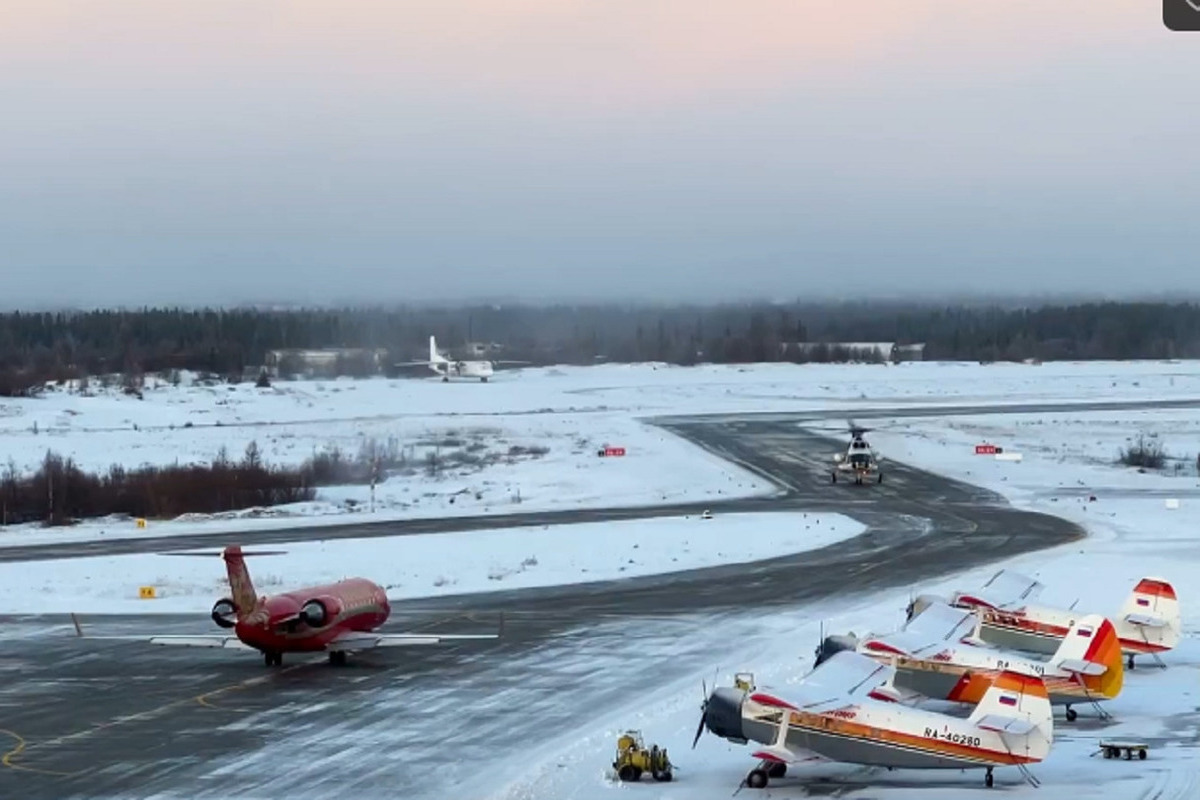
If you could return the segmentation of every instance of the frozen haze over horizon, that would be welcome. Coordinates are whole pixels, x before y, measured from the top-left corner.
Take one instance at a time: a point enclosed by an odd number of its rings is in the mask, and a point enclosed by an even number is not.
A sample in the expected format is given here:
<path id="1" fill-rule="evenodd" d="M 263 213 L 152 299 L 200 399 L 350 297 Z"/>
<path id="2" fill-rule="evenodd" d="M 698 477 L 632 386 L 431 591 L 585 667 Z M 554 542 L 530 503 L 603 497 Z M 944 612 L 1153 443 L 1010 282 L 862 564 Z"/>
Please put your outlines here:
<path id="1" fill-rule="evenodd" d="M 1200 72 L 1196 37 L 1166 30 L 1158 4 L 1129 0 L 1025 0 L 983 5 L 951 0 L 881 0 L 855 16 L 819 0 L 564 2 L 560 0 L 260 0 L 111 1 L 10 0 L 0 30 L 0 94 L 7 112 L 0 130 L 0 246 L 4 308 L 184 305 L 607 301 L 678 302 L 1066 295 L 1190 297 L 1200 293 L 1193 216 L 1200 203 L 1199 105 L 1189 102 L 1186 77 Z"/>

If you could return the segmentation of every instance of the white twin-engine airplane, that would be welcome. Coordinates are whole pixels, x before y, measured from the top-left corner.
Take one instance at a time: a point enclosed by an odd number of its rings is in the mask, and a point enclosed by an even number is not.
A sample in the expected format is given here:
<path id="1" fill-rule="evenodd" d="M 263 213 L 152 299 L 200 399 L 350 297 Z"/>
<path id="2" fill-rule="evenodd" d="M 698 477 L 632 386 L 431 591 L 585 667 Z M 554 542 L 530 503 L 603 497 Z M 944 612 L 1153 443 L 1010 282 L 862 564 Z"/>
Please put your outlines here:
<path id="1" fill-rule="evenodd" d="M 1045 586 L 1033 578 L 1007 570 L 1000 570 L 977 591 L 957 591 L 947 600 L 939 597 L 919 596 L 909 606 L 909 619 L 932 602 L 944 602 L 956 607 L 978 611 L 982 618 L 978 636 L 984 641 L 1001 647 L 1046 654 L 1054 653 L 1074 623 L 1084 615 L 1080 611 L 1033 604 Z M 1174 649 L 1178 645 L 1182 628 L 1181 613 L 1178 598 L 1172 585 L 1162 578 L 1146 577 L 1140 580 L 1112 620 L 1129 668 L 1133 668 L 1135 655 L 1149 655 L 1161 664 L 1158 654 Z"/>
<path id="2" fill-rule="evenodd" d="M 751 788 L 764 788 L 770 779 L 784 777 L 789 764 L 805 761 L 828 761 L 891 768 L 936 769 L 985 769 L 985 784 L 992 787 L 994 766 L 1016 766 L 1031 784 L 1038 784 L 1025 765 L 1042 761 L 1049 752 L 1053 737 L 1053 716 L 1046 688 L 1041 678 L 1006 670 L 999 673 L 967 719 L 915 708 L 891 700 L 879 687 L 892 682 L 896 669 L 849 650 L 837 652 L 788 690 L 788 698 L 752 689 L 719 687 L 706 699 L 693 747 L 705 729 L 724 739 L 744 745 L 750 741 L 762 744 L 752 755 L 760 761 L 743 782 Z"/>
<path id="3" fill-rule="evenodd" d="M 517 361 L 470 360 L 451 360 L 442 355 L 437 349 L 435 336 L 429 336 L 429 361 L 419 361 L 405 362 L 395 365 L 399 367 L 412 366 L 427 366 L 442 377 L 443 383 L 455 379 L 466 379 L 487 382 L 494 374 L 494 367 L 496 363 L 511 364 L 525 364 L 529 362 Z"/>

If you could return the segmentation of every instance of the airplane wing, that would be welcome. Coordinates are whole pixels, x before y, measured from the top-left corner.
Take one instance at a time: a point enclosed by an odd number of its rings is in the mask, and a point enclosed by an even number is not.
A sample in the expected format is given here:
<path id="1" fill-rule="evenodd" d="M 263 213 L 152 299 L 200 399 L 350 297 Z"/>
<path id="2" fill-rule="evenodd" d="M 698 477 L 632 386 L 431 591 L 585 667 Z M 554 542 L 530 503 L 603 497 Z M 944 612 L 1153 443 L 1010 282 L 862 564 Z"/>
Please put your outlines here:
<path id="1" fill-rule="evenodd" d="M 400 362 L 392 364 L 393 367 L 425 366 L 428 366 L 438 362 L 434 362 L 426 360 L 420 361 Z"/>
<path id="2" fill-rule="evenodd" d="M 233 635 L 156 635 L 147 637 L 88 637 L 110 639 L 114 638 L 131 639 L 137 639 L 155 645 L 236 649 L 252 649 Z"/>
<path id="3" fill-rule="evenodd" d="M 153 645 L 208 648 L 240 649 L 247 650 L 252 649 L 239 640 L 236 636 L 215 634 L 211 635 L 109 635 L 93 636 L 89 634 L 85 638 L 93 640 L 128 641 L 135 641 Z"/>
<path id="4" fill-rule="evenodd" d="M 85 633 L 76 614 L 71 614 L 71 619 L 78 637 L 99 640 L 126 641 L 135 641 L 162 646 L 173 646 L 236 649 L 252 649 L 232 634 L 208 634 L 190 635 L 186 634 L 138 635 L 109 635 L 93 636 Z"/>
<path id="5" fill-rule="evenodd" d="M 435 645 L 450 641 L 467 640 L 490 640 L 499 638 L 501 634 L 462 634 L 450 635 L 428 634 L 384 634 L 364 632 L 350 632 L 337 637 L 325 648 L 330 651 L 355 651 L 385 647 Z"/>
<path id="6" fill-rule="evenodd" d="M 926 641 L 924 647 L 935 646 L 940 647 L 949 642 L 958 642 L 972 633 L 976 621 L 974 612 L 954 608 L 940 601 L 927 606 L 904 626 L 903 631 L 918 640 Z M 912 652 L 918 652 L 922 647 Z"/>
<path id="7" fill-rule="evenodd" d="M 761 704 L 807 711 L 817 713 L 839 709 L 858 702 L 868 697 L 873 690 L 892 679 L 896 671 L 894 667 L 880 663 L 864 655 L 849 650 L 836 653 L 807 675 L 788 691 L 788 700 L 783 700 L 762 692 L 752 694 L 751 699 Z"/>
<path id="8" fill-rule="evenodd" d="M 1007 609 L 1020 607 L 1036 599 L 1044 588 L 1043 584 L 1028 576 L 1009 570 L 1001 569 L 985 582 L 979 592 L 958 592 L 957 599 L 970 601 L 999 609 Z"/>

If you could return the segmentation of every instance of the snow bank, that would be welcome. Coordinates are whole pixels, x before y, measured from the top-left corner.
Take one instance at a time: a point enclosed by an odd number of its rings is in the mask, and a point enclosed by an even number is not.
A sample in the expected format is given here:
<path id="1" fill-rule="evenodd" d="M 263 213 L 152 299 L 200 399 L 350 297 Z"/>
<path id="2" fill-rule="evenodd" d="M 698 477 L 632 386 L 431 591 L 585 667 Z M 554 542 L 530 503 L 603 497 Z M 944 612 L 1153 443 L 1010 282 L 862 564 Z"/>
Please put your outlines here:
<path id="1" fill-rule="evenodd" d="M 261 594 L 357 576 L 368 577 L 386 587 L 391 598 L 402 599 L 600 581 L 760 560 L 814 550 L 860 534 L 865 526 L 837 514 L 784 513 L 769 515 L 727 515 L 639 520 L 290 544 L 285 555 L 250 560 L 251 575 Z M 107 613 L 160 612 L 207 613 L 216 599 L 229 593 L 219 558 L 188 558 L 141 554 L 0 564 L 0 613 Z M 141 586 L 154 586 L 156 599 L 138 599 Z"/>

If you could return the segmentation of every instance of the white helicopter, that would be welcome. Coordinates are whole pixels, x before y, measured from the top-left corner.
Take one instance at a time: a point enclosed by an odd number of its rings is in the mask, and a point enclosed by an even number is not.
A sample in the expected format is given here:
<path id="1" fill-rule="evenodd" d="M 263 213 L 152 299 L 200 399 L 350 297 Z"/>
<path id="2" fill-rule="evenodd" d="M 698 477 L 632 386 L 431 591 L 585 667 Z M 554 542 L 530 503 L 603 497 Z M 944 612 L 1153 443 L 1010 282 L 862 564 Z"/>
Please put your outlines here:
<path id="1" fill-rule="evenodd" d="M 861 427 L 850 421 L 847 426 L 851 439 L 845 453 L 833 455 L 835 464 L 831 474 L 831 483 L 837 483 L 839 472 L 852 476 L 855 484 L 862 485 L 873 477 L 878 484 L 883 482 L 883 472 L 881 466 L 881 458 L 863 437 L 873 429 Z"/>

